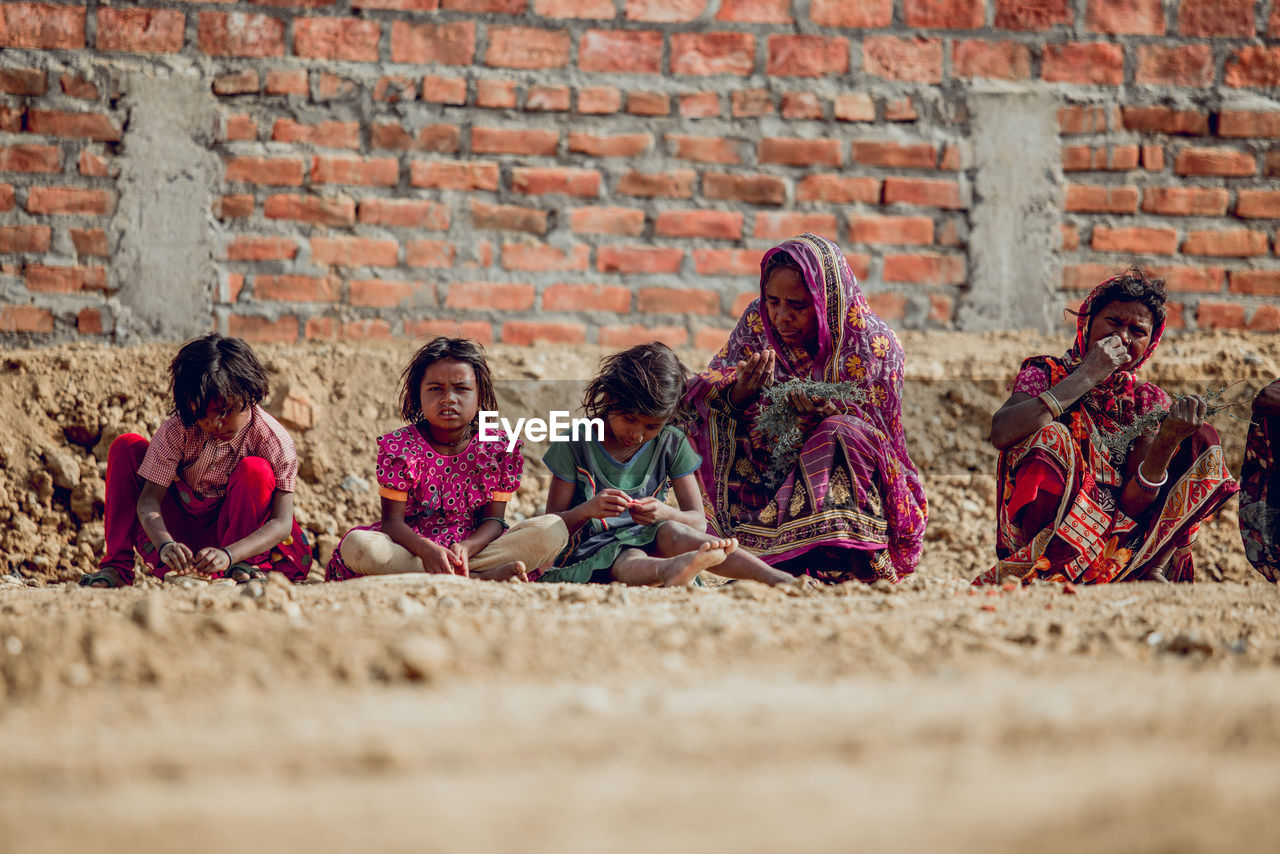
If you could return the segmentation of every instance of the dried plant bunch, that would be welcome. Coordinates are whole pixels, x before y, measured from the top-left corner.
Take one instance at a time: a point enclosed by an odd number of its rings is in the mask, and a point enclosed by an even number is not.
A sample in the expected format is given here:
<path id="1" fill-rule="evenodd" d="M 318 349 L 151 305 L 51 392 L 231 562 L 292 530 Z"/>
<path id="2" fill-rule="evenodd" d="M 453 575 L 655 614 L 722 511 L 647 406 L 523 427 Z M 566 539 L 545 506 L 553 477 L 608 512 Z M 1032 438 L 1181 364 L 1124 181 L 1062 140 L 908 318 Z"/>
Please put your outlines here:
<path id="1" fill-rule="evenodd" d="M 816 398 L 842 403 L 863 405 L 871 402 L 867 390 L 853 382 L 828 382 L 805 379 L 793 379 L 762 388 L 759 412 L 754 423 L 755 428 L 771 441 L 772 447 L 770 466 L 764 477 L 767 486 L 772 489 L 777 488 L 794 466 L 804 442 L 807 418 L 791 403 L 791 397 L 797 392 Z"/>
<path id="2" fill-rule="evenodd" d="M 1169 414 L 1170 408 L 1157 407 L 1139 416 L 1128 427 L 1112 432 L 1105 432 L 1095 428 L 1097 443 L 1108 450 L 1114 462 L 1122 462 L 1135 442 L 1140 438 L 1156 430 Z M 1242 401 L 1222 402 L 1223 395 L 1239 382 L 1214 390 L 1207 391 L 1199 396 L 1207 403 L 1206 418 L 1228 409 L 1240 405 Z M 1171 403 L 1175 404 L 1191 396 L 1186 393 L 1174 397 Z"/>

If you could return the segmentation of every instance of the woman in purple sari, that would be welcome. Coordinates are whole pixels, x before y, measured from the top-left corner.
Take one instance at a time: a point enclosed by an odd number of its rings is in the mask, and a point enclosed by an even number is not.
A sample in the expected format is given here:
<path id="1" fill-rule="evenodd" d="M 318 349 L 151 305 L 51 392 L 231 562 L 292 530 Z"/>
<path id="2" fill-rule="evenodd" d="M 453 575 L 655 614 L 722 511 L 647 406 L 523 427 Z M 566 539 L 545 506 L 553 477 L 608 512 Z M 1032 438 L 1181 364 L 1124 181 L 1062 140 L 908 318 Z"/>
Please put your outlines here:
<path id="1" fill-rule="evenodd" d="M 691 437 L 703 460 L 700 472 L 710 529 L 721 537 L 737 537 L 742 546 L 778 568 L 826 581 L 899 579 L 914 571 L 920 555 L 928 509 L 918 473 L 906 450 L 900 416 L 904 358 L 897 336 L 869 307 L 840 248 L 824 238 L 805 233 L 770 250 L 763 256 L 760 297 L 748 306 L 726 344 L 706 370 L 690 382 L 687 398 L 697 414 Z M 755 425 L 763 386 L 793 379 L 855 383 L 864 391 L 865 403 L 792 394 L 791 402 L 803 415 L 803 443 L 797 460 L 779 486 L 768 481 L 772 447 Z"/>

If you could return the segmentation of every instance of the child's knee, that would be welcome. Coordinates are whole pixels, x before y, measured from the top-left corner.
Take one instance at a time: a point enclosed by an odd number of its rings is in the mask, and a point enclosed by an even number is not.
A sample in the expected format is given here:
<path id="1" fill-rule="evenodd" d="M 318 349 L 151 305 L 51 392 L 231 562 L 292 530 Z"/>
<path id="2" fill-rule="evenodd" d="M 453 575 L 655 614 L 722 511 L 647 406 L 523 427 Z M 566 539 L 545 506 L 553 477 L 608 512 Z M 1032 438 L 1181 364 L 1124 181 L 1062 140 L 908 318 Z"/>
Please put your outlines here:
<path id="1" fill-rule="evenodd" d="M 269 492 L 274 491 L 276 484 L 276 478 L 274 470 L 270 462 L 263 457 L 247 456 L 236 465 L 229 478 L 229 484 L 233 481 L 243 485 L 259 485 Z"/>
<path id="2" fill-rule="evenodd" d="M 351 571 L 363 575 L 418 571 L 422 571 L 421 562 L 407 550 L 397 544 L 386 534 L 378 531 L 356 530 L 348 533 L 339 544 L 339 551 L 343 561 Z"/>
<path id="3" fill-rule="evenodd" d="M 126 433 L 113 440 L 108 450 L 108 468 L 118 468 L 122 465 L 136 470 L 145 456 L 146 451 L 149 446 L 149 440 L 141 435 L 133 433 Z"/>

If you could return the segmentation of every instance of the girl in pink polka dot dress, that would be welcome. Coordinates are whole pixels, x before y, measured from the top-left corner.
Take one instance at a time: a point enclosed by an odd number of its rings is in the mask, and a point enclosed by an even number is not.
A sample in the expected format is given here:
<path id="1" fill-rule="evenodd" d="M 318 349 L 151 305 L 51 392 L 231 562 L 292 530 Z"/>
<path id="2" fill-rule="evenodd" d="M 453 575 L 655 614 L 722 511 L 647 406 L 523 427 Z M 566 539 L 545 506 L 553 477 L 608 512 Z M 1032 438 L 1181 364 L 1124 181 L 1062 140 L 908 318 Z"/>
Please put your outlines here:
<path id="1" fill-rule="evenodd" d="M 550 563 L 565 546 L 569 534 L 557 516 L 536 516 L 508 529 L 504 516 L 507 503 L 519 485 L 524 464 L 519 442 L 508 452 L 508 438 L 499 431 L 498 441 L 481 441 L 478 434 L 478 411 L 496 409 L 496 399 L 482 347 L 472 340 L 437 337 L 418 350 L 402 374 L 401 411 L 408 425 L 378 438 L 377 474 L 383 517 L 378 523 L 349 531 L 328 563 L 327 580 L 342 580 L 364 575 L 422 572 L 463 575 L 490 580 L 528 580 L 528 571 Z"/>

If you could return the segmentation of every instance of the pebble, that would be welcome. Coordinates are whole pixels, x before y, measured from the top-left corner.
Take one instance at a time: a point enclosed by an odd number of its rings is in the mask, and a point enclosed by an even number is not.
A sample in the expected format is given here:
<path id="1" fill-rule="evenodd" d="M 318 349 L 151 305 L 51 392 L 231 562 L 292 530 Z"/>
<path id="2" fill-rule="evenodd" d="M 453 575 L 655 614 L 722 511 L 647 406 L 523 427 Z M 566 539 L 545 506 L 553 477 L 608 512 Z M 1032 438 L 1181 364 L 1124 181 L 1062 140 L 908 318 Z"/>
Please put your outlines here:
<path id="1" fill-rule="evenodd" d="M 10 635 L 5 640 L 5 649 L 8 654 L 12 656 L 17 656 L 21 654 L 23 650 L 23 643 L 20 638 Z"/>
<path id="2" fill-rule="evenodd" d="M 80 465 L 74 456 L 59 450 L 46 450 L 44 454 L 45 461 L 55 486 L 65 489 L 72 489 L 80 483 Z"/>
<path id="3" fill-rule="evenodd" d="M 405 616 L 413 616 L 425 612 L 426 608 L 419 602 L 407 596 L 402 596 L 398 597 L 394 604 L 396 611 Z"/>
<path id="4" fill-rule="evenodd" d="M 449 652 L 444 642 L 438 639 L 419 635 L 411 635 L 400 639 L 393 644 L 392 651 L 400 660 L 406 675 L 410 679 L 431 682 L 439 678 L 447 668 L 450 660 Z"/>
<path id="5" fill-rule="evenodd" d="M 131 615 L 134 622 L 150 632 L 157 634 L 161 633 L 167 625 L 167 608 L 162 593 L 154 592 L 146 595 L 134 605 Z"/>
<path id="6" fill-rule="evenodd" d="M 370 484 L 368 480 L 355 474 L 349 474 L 340 482 L 340 488 L 348 492 L 355 493 L 366 493 L 370 491 Z"/>

